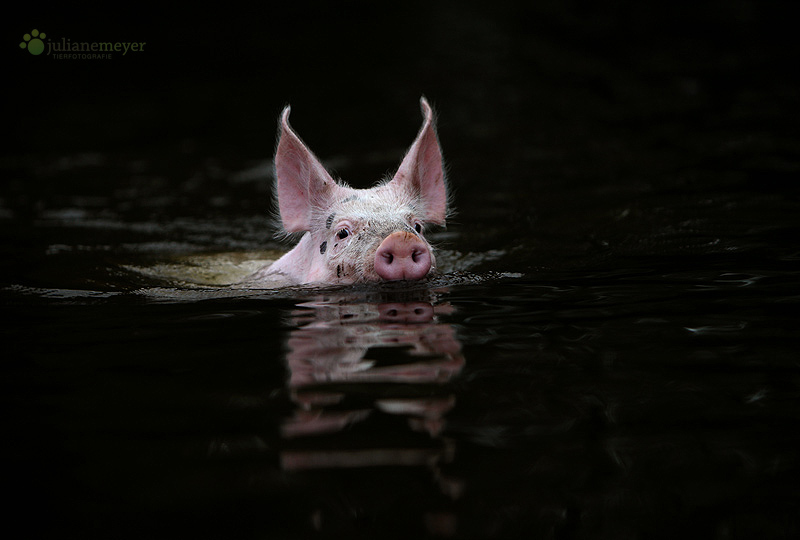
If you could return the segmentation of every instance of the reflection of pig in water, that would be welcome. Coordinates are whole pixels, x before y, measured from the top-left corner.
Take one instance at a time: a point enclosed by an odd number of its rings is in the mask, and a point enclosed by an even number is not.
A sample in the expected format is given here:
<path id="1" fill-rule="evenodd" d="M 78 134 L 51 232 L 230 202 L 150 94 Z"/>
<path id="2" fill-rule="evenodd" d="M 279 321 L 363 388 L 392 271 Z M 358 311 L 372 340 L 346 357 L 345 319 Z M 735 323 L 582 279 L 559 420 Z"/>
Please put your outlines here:
<path id="1" fill-rule="evenodd" d="M 292 283 L 319 283 L 332 284 L 374 281 L 417 280 L 424 278 L 436 268 L 436 261 L 431 247 L 422 234 L 427 224 L 445 225 L 448 202 L 441 152 L 434 128 L 433 113 L 427 101 L 422 97 L 423 126 L 393 178 L 370 189 L 354 189 L 334 180 L 319 161 L 294 132 L 288 122 L 289 106 L 282 112 L 280 124 L 280 139 L 275 157 L 276 190 L 281 220 L 286 233 L 305 233 L 293 249 L 271 265 L 258 271 L 250 280 L 282 280 Z"/>
<path id="2" fill-rule="evenodd" d="M 452 326 L 438 322 L 435 317 L 436 313 L 449 311 L 449 306 L 418 302 L 367 303 L 353 304 L 311 303 L 302 305 L 313 308 L 313 321 L 302 325 L 289 337 L 287 359 L 291 374 L 290 387 L 296 389 L 340 382 L 357 383 L 392 382 L 441 384 L 451 379 L 463 366 L 464 360 L 460 353 L 461 348 Z M 398 348 L 403 362 L 395 360 L 386 365 L 366 357 L 371 352 L 387 351 Z"/>
<path id="3" fill-rule="evenodd" d="M 329 295 L 298 305 L 291 315 L 292 330 L 287 341 L 286 361 L 289 372 L 288 391 L 297 408 L 282 421 L 279 461 L 285 479 L 300 478 L 304 486 L 313 481 L 315 502 L 308 517 L 314 528 L 325 536 L 342 536 L 342 531 L 350 531 L 355 515 L 353 508 L 359 508 L 357 520 L 382 520 L 385 510 L 394 519 L 417 521 L 433 536 L 453 536 L 459 523 L 448 502 L 458 500 L 466 490 L 463 479 L 449 466 L 456 458 L 456 443 L 447 434 L 447 416 L 457 403 L 452 383 L 466 364 L 455 327 L 439 319 L 453 312 L 453 307 L 436 299 L 433 291 L 416 289 L 397 295 L 374 294 L 370 298 Z M 421 477 L 428 478 L 422 483 L 438 487 L 438 493 L 427 492 L 399 515 L 393 507 L 398 493 L 418 493 Z"/>
<path id="4" fill-rule="evenodd" d="M 437 321 L 437 314 L 450 312 L 450 305 L 433 305 L 424 301 L 349 304 L 324 301 L 301 305 L 312 310 L 296 311 L 294 323 L 299 325 L 288 340 L 287 362 L 290 373 L 288 384 L 293 400 L 301 407 L 283 425 L 282 434 L 288 439 L 333 433 L 363 421 L 375 413 L 405 417 L 412 432 L 424 432 L 437 439 L 444 425 L 444 416 L 454 405 L 455 398 L 445 385 L 463 369 L 464 361 L 454 327 Z M 364 466 L 393 463 L 406 465 L 427 463 L 442 452 L 436 445 L 420 448 L 361 448 L 357 451 L 339 446 L 334 453 L 330 448 L 306 449 L 300 452 L 288 450 L 282 453 L 283 466 L 290 468 L 307 468 L 341 466 Z M 387 384 L 402 385 L 388 395 L 384 394 Z M 350 405 L 347 392 L 353 392 L 359 397 Z"/>

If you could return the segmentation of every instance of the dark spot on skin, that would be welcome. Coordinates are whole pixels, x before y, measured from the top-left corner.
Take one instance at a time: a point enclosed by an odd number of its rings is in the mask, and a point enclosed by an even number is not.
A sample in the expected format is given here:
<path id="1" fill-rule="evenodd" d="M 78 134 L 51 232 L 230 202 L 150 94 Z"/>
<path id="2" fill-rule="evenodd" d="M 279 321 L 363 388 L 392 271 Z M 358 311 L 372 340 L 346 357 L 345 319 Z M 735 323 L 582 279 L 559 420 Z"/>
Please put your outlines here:
<path id="1" fill-rule="evenodd" d="M 337 278 L 340 278 L 341 276 L 341 265 L 337 265 Z"/>
<path id="2" fill-rule="evenodd" d="M 332 225 L 333 220 L 335 216 L 335 213 L 333 213 L 327 217 L 326 222 L 326 229 L 330 229 Z"/>
<path id="3" fill-rule="evenodd" d="M 324 241 L 320 246 L 320 254 L 324 254 L 326 252 L 327 246 L 327 241 Z"/>
<path id="4" fill-rule="evenodd" d="M 359 196 L 355 195 L 351 195 L 342 201 L 342 203 L 346 203 L 351 201 L 353 200 L 357 200 Z"/>

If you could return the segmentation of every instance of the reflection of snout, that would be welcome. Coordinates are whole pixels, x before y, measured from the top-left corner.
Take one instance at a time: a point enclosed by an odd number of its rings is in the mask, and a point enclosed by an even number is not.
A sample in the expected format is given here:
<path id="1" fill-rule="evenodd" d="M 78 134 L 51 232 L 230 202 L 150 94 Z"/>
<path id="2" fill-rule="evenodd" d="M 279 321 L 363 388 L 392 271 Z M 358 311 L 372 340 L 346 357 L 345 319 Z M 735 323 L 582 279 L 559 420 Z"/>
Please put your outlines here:
<path id="1" fill-rule="evenodd" d="M 418 237 L 411 232 L 405 231 L 398 231 L 391 234 L 384 239 L 377 250 L 375 256 L 375 270 L 380 277 L 385 280 L 416 280 L 425 277 L 431 269 L 431 256 L 428 246 Z"/>
<path id="2" fill-rule="evenodd" d="M 412 323 L 429 322 L 433 320 L 434 310 L 431 304 L 422 302 L 404 303 L 393 302 L 395 303 L 385 303 L 378 306 L 380 320 L 385 322 L 404 323 Z"/>

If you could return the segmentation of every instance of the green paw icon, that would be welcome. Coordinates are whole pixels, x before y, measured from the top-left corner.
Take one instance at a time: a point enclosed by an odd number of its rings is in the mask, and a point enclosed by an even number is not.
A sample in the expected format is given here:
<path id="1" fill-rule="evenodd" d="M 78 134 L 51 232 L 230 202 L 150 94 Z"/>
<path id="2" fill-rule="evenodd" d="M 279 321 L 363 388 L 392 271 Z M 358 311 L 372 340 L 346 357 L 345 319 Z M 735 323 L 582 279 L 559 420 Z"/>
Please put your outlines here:
<path id="1" fill-rule="evenodd" d="M 34 55 L 40 55 L 44 50 L 44 43 L 41 38 L 45 38 L 46 34 L 34 29 L 30 34 L 24 34 L 23 39 L 19 46 L 23 49 L 27 48 L 28 52 Z"/>

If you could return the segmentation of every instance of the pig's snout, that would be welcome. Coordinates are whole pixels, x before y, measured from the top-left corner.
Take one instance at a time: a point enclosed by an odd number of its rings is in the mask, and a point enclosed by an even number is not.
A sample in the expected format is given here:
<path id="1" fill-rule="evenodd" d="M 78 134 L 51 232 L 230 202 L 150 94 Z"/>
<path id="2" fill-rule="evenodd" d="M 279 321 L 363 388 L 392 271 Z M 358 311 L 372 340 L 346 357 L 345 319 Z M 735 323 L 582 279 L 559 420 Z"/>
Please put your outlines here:
<path id="1" fill-rule="evenodd" d="M 427 245 L 418 237 L 411 232 L 403 231 L 398 231 L 391 234 L 384 239 L 376 251 L 374 265 L 376 273 L 384 280 L 414 280 L 424 278 L 431 269 L 431 254 Z"/>

